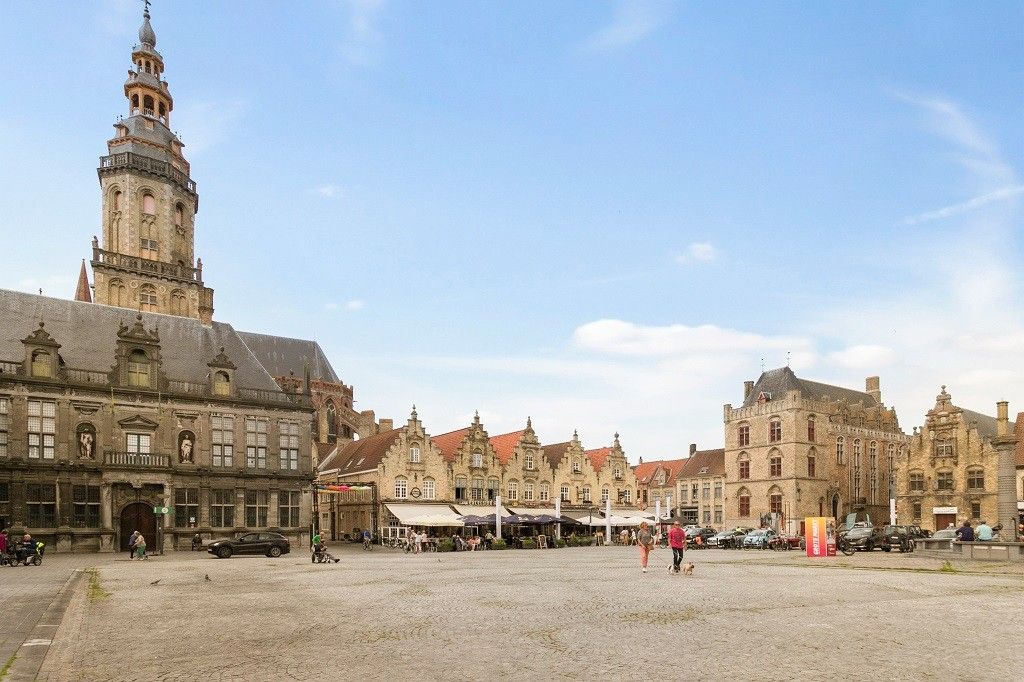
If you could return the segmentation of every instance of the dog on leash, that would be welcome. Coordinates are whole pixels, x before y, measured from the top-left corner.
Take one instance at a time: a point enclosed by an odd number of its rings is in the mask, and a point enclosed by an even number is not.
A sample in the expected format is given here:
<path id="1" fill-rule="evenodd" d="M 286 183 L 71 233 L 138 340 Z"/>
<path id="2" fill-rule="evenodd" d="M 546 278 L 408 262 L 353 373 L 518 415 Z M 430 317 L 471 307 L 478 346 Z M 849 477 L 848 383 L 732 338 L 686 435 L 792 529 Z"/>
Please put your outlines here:
<path id="1" fill-rule="evenodd" d="M 694 565 L 693 563 L 689 563 L 682 565 L 682 574 L 687 575 L 693 575 Z"/>

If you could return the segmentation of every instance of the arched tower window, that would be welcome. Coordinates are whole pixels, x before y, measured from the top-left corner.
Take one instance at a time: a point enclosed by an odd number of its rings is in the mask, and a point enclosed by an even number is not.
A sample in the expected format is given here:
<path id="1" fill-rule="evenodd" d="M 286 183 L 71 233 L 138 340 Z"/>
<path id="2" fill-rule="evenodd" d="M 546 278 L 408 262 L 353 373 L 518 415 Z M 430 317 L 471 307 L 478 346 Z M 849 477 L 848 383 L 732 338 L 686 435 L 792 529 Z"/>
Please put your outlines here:
<path id="1" fill-rule="evenodd" d="M 127 368 L 128 386 L 145 387 L 150 387 L 150 363 L 148 358 L 144 351 L 140 350 L 134 350 L 129 355 Z"/>
<path id="2" fill-rule="evenodd" d="M 131 106 L 130 115 L 137 115 L 139 112 L 139 98 L 138 94 L 134 94 L 131 98 Z"/>
<path id="3" fill-rule="evenodd" d="M 221 396 L 229 396 L 231 393 L 230 376 L 225 372 L 219 371 L 214 374 L 213 389 L 214 395 Z"/>
<path id="4" fill-rule="evenodd" d="M 126 288 L 122 281 L 118 279 L 114 279 L 110 281 L 108 289 L 108 302 L 110 305 L 123 307 L 127 305 Z"/>
<path id="5" fill-rule="evenodd" d="M 337 440 L 337 413 L 335 405 L 332 400 L 328 400 L 326 409 L 328 440 L 329 443 L 335 443 Z"/>
<path id="6" fill-rule="evenodd" d="M 143 113 L 150 116 L 154 115 L 154 101 L 152 96 L 146 95 L 143 99 Z M 147 70 L 149 70 L 148 67 L 148 62 L 147 65 Z"/>
<path id="7" fill-rule="evenodd" d="M 175 207 L 174 218 L 175 226 L 178 228 L 182 228 L 184 224 L 184 209 L 182 204 L 178 203 Z"/>
<path id="8" fill-rule="evenodd" d="M 158 312 L 158 302 L 156 290 L 152 285 L 143 285 L 139 291 L 140 310 L 150 312 Z"/>
<path id="9" fill-rule="evenodd" d="M 171 314 L 183 316 L 188 314 L 187 298 L 184 291 L 177 289 L 171 292 Z"/>
<path id="10" fill-rule="evenodd" d="M 166 108 L 165 104 L 161 101 L 158 106 L 158 110 L 159 116 L 161 120 L 166 120 Z"/>
<path id="11" fill-rule="evenodd" d="M 156 210 L 155 197 L 149 193 L 143 194 L 143 200 L 142 213 L 149 215 L 156 215 Z"/>

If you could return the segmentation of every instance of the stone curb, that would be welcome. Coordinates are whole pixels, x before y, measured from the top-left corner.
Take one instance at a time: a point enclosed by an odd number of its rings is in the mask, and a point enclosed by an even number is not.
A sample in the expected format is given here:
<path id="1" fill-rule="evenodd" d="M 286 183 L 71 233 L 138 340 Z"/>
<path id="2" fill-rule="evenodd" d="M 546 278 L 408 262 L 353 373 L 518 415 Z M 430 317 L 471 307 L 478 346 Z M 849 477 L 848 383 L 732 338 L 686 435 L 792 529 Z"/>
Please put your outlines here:
<path id="1" fill-rule="evenodd" d="M 15 653 L 17 657 L 11 667 L 3 678 L 3 682 L 18 682 L 35 680 L 45 658 L 50 649 L 51 645 L 75 590 L 86 575 L 85 569 L 74 569 L 44 611 L 38 622 Z"/>

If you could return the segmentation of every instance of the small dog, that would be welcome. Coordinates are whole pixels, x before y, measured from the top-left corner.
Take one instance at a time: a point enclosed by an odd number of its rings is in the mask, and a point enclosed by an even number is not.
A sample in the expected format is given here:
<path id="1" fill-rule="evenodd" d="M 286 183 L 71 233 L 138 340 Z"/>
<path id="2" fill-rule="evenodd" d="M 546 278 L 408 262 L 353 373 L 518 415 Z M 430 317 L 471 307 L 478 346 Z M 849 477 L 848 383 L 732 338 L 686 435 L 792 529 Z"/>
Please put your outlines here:
<path id="1" fill-rule="evenodd" d="M 694 565 L 693 563 L 689 563 L 682 565 L 682 574 L 687 575 L 693 575 Z"/>

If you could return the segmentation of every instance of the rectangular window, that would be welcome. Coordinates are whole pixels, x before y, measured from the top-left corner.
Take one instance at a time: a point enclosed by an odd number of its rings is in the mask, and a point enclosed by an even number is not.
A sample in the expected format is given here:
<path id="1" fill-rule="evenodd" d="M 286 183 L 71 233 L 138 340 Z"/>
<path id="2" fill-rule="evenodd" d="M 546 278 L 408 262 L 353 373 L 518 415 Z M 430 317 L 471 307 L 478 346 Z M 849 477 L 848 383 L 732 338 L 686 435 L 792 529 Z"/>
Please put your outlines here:
<path id="1" fill-rule="evenodd" d="M 395 499 L 406 499 L 408 495 L 408 481 L 404 478 L 399 478 L 395 480 Z"/>
<path id="2" fill-rule="evenodd" d="M 279 431 L 280 461 L 281 469 L 288 470 L 297 470 L 299 467 L 299 431 L 298 422 L 282 420 L 279 423 Z"/>
<path id="3" fill-rule="evenodd" d="M 782 496 L 778 494 L 770 495 L 769 502 L 770 500 L 770 512 L 776 514 L 782 514 Z"/>
<path id="4" fill-rule="evenodd" d="M 750 462 L 746 460 L 739 462 L 739 479 L 750 479 Z"/>
<path id="5" fill-rule="evenodd" d="M 488 479 L 487 500 L 493 502 L 496 500 L 500 490 L 500 482 L 496 479 Z"/>
<path id="6" fill-rule="evenodd" d="M 26 493 L 27 526 L 31 528 L 52 528 L 56 526 L 56 485 L 26 484 Z"/>
<path id="7" fill-rule="evenodd" d="M 711 487 L 710 482 L 704 482 L 702 486 L 702 499 L 709 500 L 711 495 Z"/>
<path id="8" fill-rule="evenodd" d="M 623 491 L 623 502 L 626 504 L 631 504 L 632 500 L 632 491 L 628 488 Z"/>
<path id="9" fill-rule="evenodd" d="M 813 417 L 808 419 L 808 441 L 813 443 L 815 440 L 815 421 Z"/>
<path id="10" fill-rule="evenodd" d="M 159 260 L 159 252 L 158 243 L 156 240 L 145 238 L 140 238 L 141 257 L 150 260 Z"/>
<path id="11" fill-rule="evenodd" d="M 587 503 L 591 503 L 591 489 L 589 485 L 583 487 L 583 492 L 582 490 L 583 498 L 583 502 Z"/>
<path id="12" fill-rule="evenodd" d="M 919 502 L 914 502 L 912 505 L 912 514 L 914 520 L 920 520 L 921 516 L 922 504 Z"/>
<path id="13" fill-rule="evenodd" d="M 0 523 L 6 528 L 11 517 L 10 514 L 10 509 L 9 486 L 7 482 L 0 482 Z"/>
<path id="14" fill-rule="evenodd" d="M 428 479 L 423 481 L 422 487 L 423 499 L 427 500 L 431 500 L 435 499 L 435 483 L 432 479 Z"/>
<path id="15" fill-rule="evenodd" d="M 738 434 L 739 438 L 739 447 L 749 446 L 750 442 L 750 429 L 749 425 L 740 425 Z"/>
<path id="16" fill-rule="evenodd" d="M 954 444 L 949 442 L 944 442 L 935 444 L 935 457 L 953 457 L 954 453 Z"/>
<path id="17" fill-rule="evenodd" d="M 126 436 L 126 452 L 132 454 L 151 454 L 151 435 L 145 434 L 128 433 Z"/>
<path id="18" fill-rule="evenodd" d="M 968 488 L 978 490 L 984 489 L 984 472 L 981 468 L 976 470 L 971 470 L 967 472 L 967 482 Z"/>
<path id="19" fill-rule="evenodd" d="M 245 421 L 246 437 L 246 467 L 266 469 L 267 461 L 267 444 L 269 420 L 264 418 L 246 417 Z M 283 465 L 284 459 L 282 456 L 282 469 L 287 468 Z"/>
<path id="20" fill-rule="evenodd" d="M 770 476 L 775 477 L 780 477 L 782 474 L 782 461 L 781 457 L 774 457 L 770 459 Z"/>
<path id="21" fill-rule="evenodd" d="M 953 472 L 949 471 L 950 472 L 938 472 L 937 477 L 937 490 L 946 490 L 950 491 L 954 489 L 954 479 Z"/>
<path id="22" fill-rule="evenodd" d="M 924 477 L 922 473 L 911 473 L 909 476 L 909 490 L 912 492 L 920 492 L 924 491 Z"/>
<path id="23" fill-rule="evenodd" d="M 706 525 L 707 524 L 711 523 L 711 510 L 709 509 L 704 509 L 703 512 L 703 521 Z"/>
<path id="24" fill-rule="evenodd" d="M 261 491 L 247 490 L 245 493 L 245 514 L 246 526 L 250 528 L 265 528 L 268 524 L 268 509 L 269 505 L 268 500 L 269 495 L 267 491 Z"/>
<path id="25" fill-rule="evenodd" d="M 0 457 L 8 456 L 8 440 L 10 425 L 10 419 L 9 415 L 10 403 L 9 399 L 5 397 L 0 397 Z"/>
<path id="26" fill-rule="evenodd" d="M 55 441 L 56 403 L 52 401 L 29 400 L 27 428 L 28 436 L 28 457 L 32 459 L 54 459 Z"/>
<path id="27" fill-rule="evenodd" d="M 456 501 L 465 501 L 467 497 L 468 480 L 464 477 L 457 477 L 455 481 L 455 497 Z"/>
<path id="28" fill-rule="evenodd" d="M 523 497 L 524 501 L 528 502 L 533 501 L 534 497 L 534 484 L 530 483 L 524 483 L 524 492 Z"/>
<path id="29" fill-rule="evenodd" d="M 698 484 L 694 482 L 691 486 L 691 498 L 694 503 L 698 500 Z"/>
<path id="30" fill-rule="evenodd" d="M 175 521 L 175 526 L 179 528 L 195 527 L 198 523 L 199 488 L 179 488 L 175 490 L 175 501 L 174 505 Z"/>
<path id="31" fill-rule="evenodd" d="M 220 528 L 225 528 L 234 527 L 234 512 L 235 508 L 234 495 L 234 490 L 226 489 L 216 489 L 211 491 L 210 506 L 210 523 L 211 527 Z"/>
<path id="32" fill-rule="evenodd" d="M 278 495 L 279 503 L 279 515 L 278 526 L 282 528 L 294 528 L 300 526 L 300 492 L 296 491 L 279 491 Z"/>
<path id="33" fill-rule="evenodd" d="M 809 478 L 814 478 L 816 470 L 816 462 L 815 457 L 809 456 L 807 459 L 807 474 Z"/>
<path id="34" fill-rule="evenodd" d="M 211 440 L 212 462 L 213 466 L 233 467 L 234 418 L 230 415 L 223 415 L 213 414 L 211 418 Z"/>
<path id="35" fill-rule="evenodd" d="M 484 498 L 484 481 L 481 477 L 472 479 L 471 495 L 471 499 L 475 501 L 482 501 Z"/>
<path id="36" fill-rule="evenodd" d="M 739 516 L 742 518 L 748 518 L 750 515 L 750 500 L 749 496 L 741 496 L 739 499 Z"/>
<path id="37" fill-rule="evenodd" d="M 518 497 L 518 482 L 513 480 L 508 482 L 507 487 L 507 492 L 509 500 L 516 500 Z"/>
<path id="38" fill-rule="evenodd" d="M 782 434 L 781 421 L 777 420 L 770 421 L 769 440 L 771 442 L 779 442 L 782 438 Z"/>
<path id="39" fill-rule="evenodd" d="M 718 500 L 722 499 L 723 491 L 723 485 L 721 481 L 716 481 L 714 485 L 714 499 Z"/>
<path id="40" fill-rule="evenodd" d="M 73 504 L 72 509 L 72 526 L 78 528 L 100 528 L 100 486 L 75 485 L 72 489 Z"/>
<path id="41" fill-rule="evenodd" d="M 714 522 L 717 524 L 721 524 L 723 521 L 723 511 L 721 507 L 716 507 L 714 513 Z"/>
<path id="42" fill-rule="evenodd" d="M 971 515 L 973 519 L 979 519 L 981 516 L 981 504 L 978 502 L 971 502 Z"/>
<path id="43" fill-rule="evenodd" d="M 539 490 L 539 501 L 544 502 L 549 501 L 550 497 L 550 486 L 546 483 L 542 483 Z"/>
<path id="44" fill-rule="evenodd" d="M 609 499 L 609 489 L 606 487 L 602 489 L 601 502 L 604 503 Z"/>

